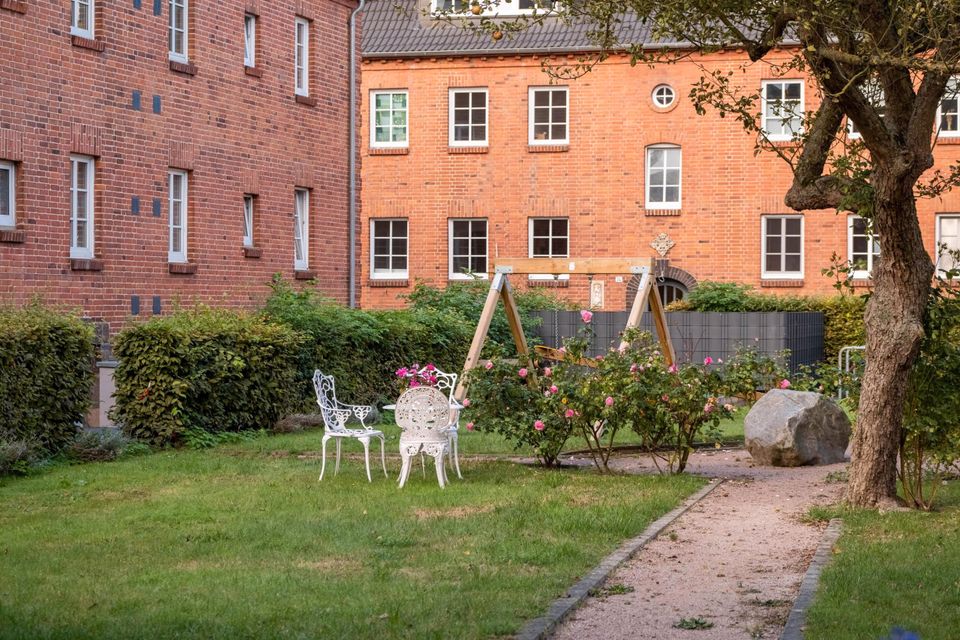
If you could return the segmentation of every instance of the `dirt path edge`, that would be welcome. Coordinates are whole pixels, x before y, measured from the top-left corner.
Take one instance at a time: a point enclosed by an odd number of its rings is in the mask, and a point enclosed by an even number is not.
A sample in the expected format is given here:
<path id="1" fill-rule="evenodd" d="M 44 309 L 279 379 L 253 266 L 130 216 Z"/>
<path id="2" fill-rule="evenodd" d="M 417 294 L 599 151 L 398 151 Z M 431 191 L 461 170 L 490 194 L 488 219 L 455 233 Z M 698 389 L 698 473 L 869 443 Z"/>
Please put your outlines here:
<path id="1" fill-rule="evenodd" d="M 517 640 L 543 640 L 549 637 L 553 630 L 585 600 L 591 591 L 599 587 L 615 569 L 628 560 L 647 544 L 654 539 L 676 520 L 723 483 L 724 479 L 711 479 L 707 485 L 686 499 L 682 504 L 650 524 L 641 534 L 622 543 L 620 547 L 601 561 L 601 563 L 571 587 L 566 594 L 551 603 L 546 614 L 529 622 L 513 637 Z"/>
<path id="2" fill-rule="evenodd" d="M 798 595 L 794 603 L 784 628 L 780 636 L 780 640 L 804 640 L 806 617 L 807 611 L 812 603 L 818 587 L 823 568 L 831 561 L 833 548 L 842 531 L 842 524 L 841 519 L 831 519 L 823 535 L 808 569 L 803 578 Z"/>

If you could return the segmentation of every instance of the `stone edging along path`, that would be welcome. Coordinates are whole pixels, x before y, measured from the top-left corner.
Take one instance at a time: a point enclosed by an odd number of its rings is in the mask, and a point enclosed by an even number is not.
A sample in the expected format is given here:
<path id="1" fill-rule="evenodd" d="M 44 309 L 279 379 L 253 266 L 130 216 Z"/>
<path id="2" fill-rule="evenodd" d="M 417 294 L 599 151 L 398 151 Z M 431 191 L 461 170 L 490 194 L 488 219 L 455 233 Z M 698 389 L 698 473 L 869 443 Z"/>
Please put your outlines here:
<path id="1" fill-rule="evenodd" d="M 642 534 L 626 541 L 617 549 L 567 591 L 565 595 L 555 600 L 550 606 L 546 614 L 527 623 L 514 637 L 518 640 L 542 640 L 549 637 L 554 629 L 587 598 L 591 591 L 601 586 L 611 573 L 667 528 L 678 518 L 723 483 L 723 479 L 711 479 L 710 483 L 686 499 L 682 504 L 649 525 Z"/>
<path id="2" fill-rule="evenodd" d="M 802 581 L 799 592 L 783 630 L 780 636 L 780 640 L 803 640 L 806 621 L 806 615 L 815 595 L 823 568 L 830 562 L 834 545 L 841 534 L 842 524 L 839 519 L 832 519 L 824 533 L 809 567 Z"/>

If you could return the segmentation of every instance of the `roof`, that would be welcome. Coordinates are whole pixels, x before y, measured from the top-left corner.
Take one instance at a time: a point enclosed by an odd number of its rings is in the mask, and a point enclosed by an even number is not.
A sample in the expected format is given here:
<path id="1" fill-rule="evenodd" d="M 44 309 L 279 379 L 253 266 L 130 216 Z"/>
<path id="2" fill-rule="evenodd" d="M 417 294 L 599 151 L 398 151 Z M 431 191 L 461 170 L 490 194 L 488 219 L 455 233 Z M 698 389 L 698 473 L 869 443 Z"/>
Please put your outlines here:
<path id="1" fill-rule="evenodd" d="M 368 0 L 364 8 L 362 54 L 364 58 L 391 58 L 458 55 L 496 55 L 526 53 L 549 53 L 588 52 L 599 48 L 588 37 L 589 26 L 585 23 L 567 24 L 558 19 L 549 19 L 540 24 L 535 24 L 517 33 L 508 33 L 499 41 L 493 40 L 488 33 L 472 31 L 462 26 L 459 21 L 430 18 L 426 12 L 429 5 L 423 0 Z M 634 17 L 626 16 L 619 28 L 618 41 L 623 43 L 669 46 L 667 42 L 656 42 L 651 38 L 650 27 Z"/>

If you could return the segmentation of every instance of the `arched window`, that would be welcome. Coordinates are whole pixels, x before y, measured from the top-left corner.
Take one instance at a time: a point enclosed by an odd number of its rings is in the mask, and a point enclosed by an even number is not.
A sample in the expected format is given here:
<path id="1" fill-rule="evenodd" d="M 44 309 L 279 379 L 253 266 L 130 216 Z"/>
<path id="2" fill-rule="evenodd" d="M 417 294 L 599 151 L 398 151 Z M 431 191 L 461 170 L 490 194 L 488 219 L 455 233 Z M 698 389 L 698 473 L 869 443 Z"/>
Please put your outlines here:
<path id="1" fill-rule="evenodd" d="M 679 281 L 672 279 L 666 279 L 661 282 L 657 281 L 657 288 L 663 307 L 675 301 L 683 300 L 688 292 L 687 288 Z"/>

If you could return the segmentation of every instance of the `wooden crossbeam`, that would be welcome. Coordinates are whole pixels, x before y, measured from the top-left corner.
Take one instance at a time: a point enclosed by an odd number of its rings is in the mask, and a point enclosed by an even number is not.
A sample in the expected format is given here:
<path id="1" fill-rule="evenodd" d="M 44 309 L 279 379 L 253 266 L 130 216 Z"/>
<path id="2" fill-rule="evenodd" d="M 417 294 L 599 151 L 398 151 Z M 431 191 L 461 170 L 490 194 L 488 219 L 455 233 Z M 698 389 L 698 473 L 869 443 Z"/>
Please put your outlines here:
<path id="1" fill-rule="evenodd" d="M 497 258 L 494 264 L 494 272 L 514 274 L 533 274 L 537 273 L 594 275 L 599 274 L 640 274 L 643 267 L 649 271 L 652 267 L 652 260 L 648 258 L 590 258 L 580 259 L 558 258 Z"/>

